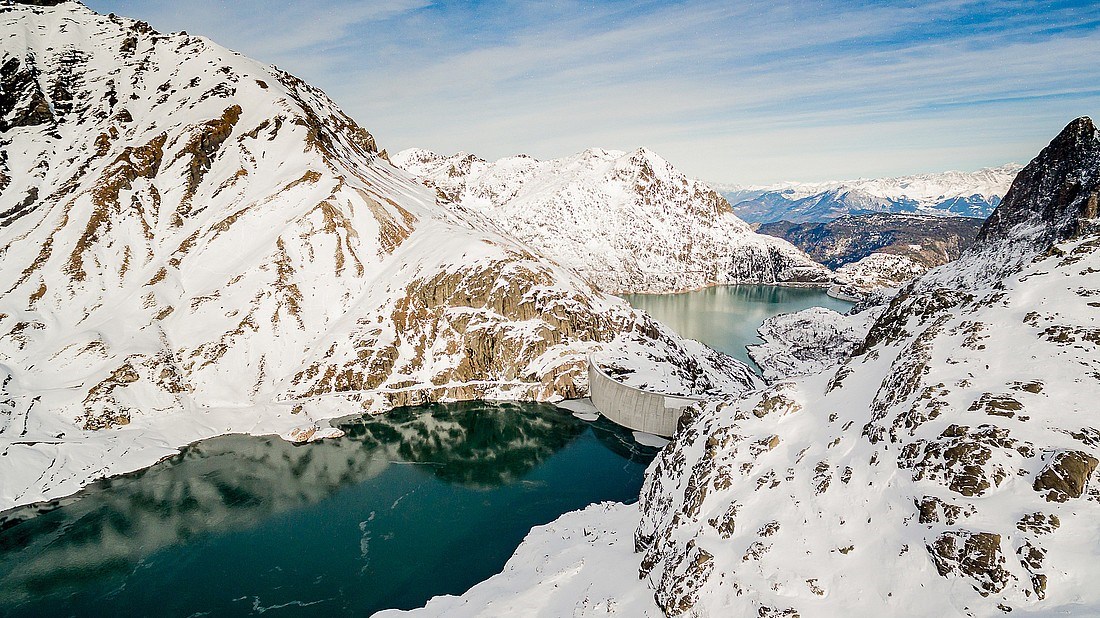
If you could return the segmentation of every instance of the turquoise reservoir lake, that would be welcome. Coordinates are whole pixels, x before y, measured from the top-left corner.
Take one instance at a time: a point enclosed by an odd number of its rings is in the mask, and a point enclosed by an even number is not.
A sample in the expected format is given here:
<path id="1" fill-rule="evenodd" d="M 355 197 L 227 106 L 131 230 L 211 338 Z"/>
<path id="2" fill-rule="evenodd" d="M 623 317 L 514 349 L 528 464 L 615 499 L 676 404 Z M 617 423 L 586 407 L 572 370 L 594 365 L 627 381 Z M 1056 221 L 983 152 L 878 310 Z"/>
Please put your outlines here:
<path id="1" fill-rule="evenodd" d="M 636 502 L 645 468 L 657 451 L 634 443 L 631 434 L 603 419 L 590 424 L 548 404 L 466 403 L 399 409 L 381 417 L 355 419 L 341 424 L 347 437 L 297 447 L 274 437 L 225 436 L 204 441 L 142 472 L 99 482 L 70 499 L 16 509 L 0 516 L 0 616 L 115 615 L 185 616 L 258 614 L 279 615 L 365 615 L 382 608 L 420 606 L 434 594 L 457 594 L 498 572 L 529 530 L 562 514 L 602 500 Z"/>
<path id="2" fill-rule="evenodd" d="M 226 436 L 203 441 L 144 471 L 102 481 L 69 498 L 0 513 L 0 616 L 140 615 L 163 616 L 283 615 L 362 616 L 383 608 L 413 608 L 440 594 L 458 594 L 500 571 L 529 529 L 600 500 L 636 502 L 646 467 L 657 451 L 634 442 L 631 433 L 603 419 L 588 424 L 551 405 L 477 402 L 398 409 L 382 416 L 347 419 L 339 423 L 346 437 L 297 447 L 274 437 Z M 843 310 L 849 306 L 813 289 L 741 286 L 662 296 L 631 296 L 629 300 L 685 334 L 745 360 L 744 344 L 754 342 L 756 329 L 767 316 L 817 305 Z"/>

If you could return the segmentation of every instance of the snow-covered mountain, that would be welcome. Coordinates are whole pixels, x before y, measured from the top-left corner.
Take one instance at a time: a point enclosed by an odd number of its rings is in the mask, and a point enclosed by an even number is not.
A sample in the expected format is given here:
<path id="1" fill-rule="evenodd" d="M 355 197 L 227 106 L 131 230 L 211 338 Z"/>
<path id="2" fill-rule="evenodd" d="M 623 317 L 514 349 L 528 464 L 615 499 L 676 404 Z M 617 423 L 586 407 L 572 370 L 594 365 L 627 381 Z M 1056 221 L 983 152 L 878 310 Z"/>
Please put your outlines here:
<path id="1" fill-rule="evenodd" d="M 427 401 L 481 398 L 547 400 L 586 392 L 585 354 L 611 342 L 629 340 L 658 357 L 697 363 L 671 331 L 499 232 L 490 221 L 438 207 L 435 195 L 383 160 L 372 138 L 318 90 L 283 72 L 233 53 L 201 37 L 156 32 L 143 22 L 96 14 L 76 1 L 0 2 L 0 455 L 0 509 L 72 492 L 93 478 L 143 467 L 193 441 L 227 432 L 278 433 L 298 441 L 332 434 L 321 419 Z M 754 380 L 744 367 L 728 358 L 725 375 Z M 681 369 L 690 374 L 708 373 L 697 365 Z"/>
<path id="2" fill-rule="evenodd" d="M 597 505 L 533 531 L 501 574 L 462 596 L 434 599 L 423 613 L 456 616 L 515 611 L 561 615 L 836 616 L 919 615 L 923 616 L 1094 615 L 1100 612 L 1100 588 L 1095 586 L 1100 542 L 1100 488 L 1095 475 L 1100 456 L 1100 234 L 1100 133 L 1090 119 L 1072 121 L 1019 175 L 972 248 L 958 260 L 924 274 L 891 300 L 847 359 L 834 369 L 779 383 L 747 397 L 715 401 L 687 413 L 672 443 L 649 469 L 639 505 Z"/>
<path id="3" fill-rule="evenodd" d="M 785 220 L 798 223 L 827 221 L 841 216 L 874 213 L 905 213 L 986 218 L 1000 202 L 1021 166 L 1011 163 L 1002 166 L 970 172 L 953 171 L 882 179 L 866 179 L 812 183 L 790 182 L 765 186 L 715 185 L 716 189 L 731 203 L 736 214 L 748 223 L 765 223 Z"/>
<path id="4" fill-rule="evenodd" d="M 829 369 L 848 357 L 862 342 L 870 326 L 882 311 L 883 306 L 876 306 L 854 313 L 844 314 L 822 307 L 813 307 L 797 312 L 773 316 L 764 321 L 757 333 L 765 343 L 747 346 L 750 357 L 761 369 L 765 380 L 775 381 L 797 376 L 809 375 Z"/>
<path id="5" fill-rule="evenodd" d="M 590 149 L 571 157 L 542 161 L 521 154 L 491 163 L 466 153 L 444 156 L 420 149 L 405 150 L 392 157 L 393 162 L 436 190 L 441 201 L 456 211 L 478 213 L 538 251 L 586 277 L 604 291 L 620 293 L 682 291 L 712 284 L 828 281 L 829 273 L 787 242 L 757 234 L 733 214 L 728 203 L 709 186 L 688 177 L 652 151 L 642 148 L 629 152 Z"/>

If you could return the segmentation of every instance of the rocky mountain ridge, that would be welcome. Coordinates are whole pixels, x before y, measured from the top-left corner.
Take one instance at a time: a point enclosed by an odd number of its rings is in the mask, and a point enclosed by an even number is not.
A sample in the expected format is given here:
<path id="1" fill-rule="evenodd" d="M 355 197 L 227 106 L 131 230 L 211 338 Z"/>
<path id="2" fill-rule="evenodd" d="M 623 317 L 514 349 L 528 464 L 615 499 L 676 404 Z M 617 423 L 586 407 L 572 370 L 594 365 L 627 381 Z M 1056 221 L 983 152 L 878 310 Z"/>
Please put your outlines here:
<path id="1" fill-rule="evenodd" d="M 786 239 L 805 251 L 817 261 L 837 271 L 837 278 L 846 294 L 858 296 L 868 290 L 883 287 L 898 287 L 930 269 L 958 258 L 974 241 L 983 223 L 982 219 L 942 216 L 877 213 L 857 216 L 846 215 L 823 223 L 793 223 L 785 221 L 762 224 L 757 231 Z"/>
<path id="2" fill-rule="evenodd" d="M 871 323 L 849 356 L 829 370 L 777 383 L 747 397 L 714 401 L 685 415 L 676 436 L 648 472 L 639 505 L 595 506 L 534 531 L 502 574 L 459 598 L 435 598 L 422 614 L 472 615 L 489 606 L 582 615 L 866 616 L 897 615 L 969 616 L 1091 614 L 1100 611 L 1100 590 L 1091 584 L 1096 568 L 1100 491 L 1094 473 L 1100 459 L 1100 427 L 1094 403 L 1100 395 L 1100 227 L 1096 206 L 1100 190 L 1100 133 L 1089 118 L 1072 123 L 1022 171 L 977 242 L 959 260 L 928 272 L 900 291 Z M 640 566 L 641 581 L 631 582 L 620 574 Z"/>
<path id="3" fill-rule="evenodd" d="M 985 220 L 975 218 L 875 213 L 870 215 L 842 216 L 827 222 L 811 223 L 794 223 L 785 221 L 763 224 L 758 228 L 758 232 L 783 238 L 802 249 L 815 260 L 832 269 L 858 261 L 874 253 L 888 253 L 908 257 L 928 268 L 933 268 L 958 258 L 975 240 Z"/>
<path id="4" fill-rule="evenodd" d="M 436 191 L 441 202 L 457 212 L 480 214 L 542 254 L 585 277 L 603 291 L 619 293 L 654 293 L 680 291 L 716 284 L 753 283 L 825 283 L 831 275 L 788 242 L 756 234 L 734 215 L 727 202 L 708 185 L 689 178 L 656 154 L 642 147 L 630 153 L 593 148 L 567 158 L 542 161 L 523 155 L 489 162 L 467 153 L 444 156 L 421 149 L 409 149 L 392 156 L 393 162 Z"/>

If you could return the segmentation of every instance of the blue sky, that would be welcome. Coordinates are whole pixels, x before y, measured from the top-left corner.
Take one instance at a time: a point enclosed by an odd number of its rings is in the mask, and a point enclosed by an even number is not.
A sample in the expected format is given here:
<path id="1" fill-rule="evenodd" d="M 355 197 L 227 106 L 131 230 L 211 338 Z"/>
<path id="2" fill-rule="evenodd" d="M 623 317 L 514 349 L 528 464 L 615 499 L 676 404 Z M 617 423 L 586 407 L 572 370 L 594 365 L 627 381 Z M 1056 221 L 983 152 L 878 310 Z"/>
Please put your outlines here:
<path id="1" fill-rule="evenodd" d="M 423 0 L 316 0 L 293 2 L 269 0 L 84 0 L 92 9 L 140 18 L 165 31 L 186 30 L 292 72 L 324 90 L 392 152 L 415 145 L 446 153 L 463 150 L 491 159 L 523 152 L 541 158 L 563 156 L 594 146 L 623 149 L 648 146 L 690 174 L 712 181 L 747 183 L 865 177 L 990 166 L 1012 161 L 1026 162 L 1073 117 L 1100 113 L 1100 2 L 998 2 L 950 0 L 924 2 L 736 1 L 630 2 L 463 2 Z"/>

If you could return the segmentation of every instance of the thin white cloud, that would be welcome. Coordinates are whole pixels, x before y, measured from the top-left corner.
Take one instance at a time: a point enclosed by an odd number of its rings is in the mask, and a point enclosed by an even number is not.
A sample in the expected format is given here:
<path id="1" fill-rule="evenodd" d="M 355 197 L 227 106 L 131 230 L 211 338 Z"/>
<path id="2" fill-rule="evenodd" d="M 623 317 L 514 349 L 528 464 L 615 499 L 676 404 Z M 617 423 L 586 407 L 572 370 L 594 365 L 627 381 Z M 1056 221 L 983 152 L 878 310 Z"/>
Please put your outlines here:
<path id="1" fill-rule="evenodd" d="M 907 6 L 829 2 L 746 3 L 704 0 L 673 3 L 585 3 L 426 4 L 420 0 L 288 2 L 182 3 L 89 0 L 94 9 L 107 10 L 116 3 L 163 28 L 185 28 L 289 70 L 323 88 L 391 149 L 417 145 L 444 151 L 468 150 L 491 158 L 521 152 L 544 157 L 565 155 L 593 145 L 626 149 L 646 144 L 692 174 L 715 180 L 745 182 L 888 174 L 987 165 L 1028 157 L 1073 116 L 1098 111 L 1100 8 L 1047 6 L 1019 1 L 1017 11 L 995 2 L 948 0 Z M 997 19 L 970 19 L 994 11 Z"/>

